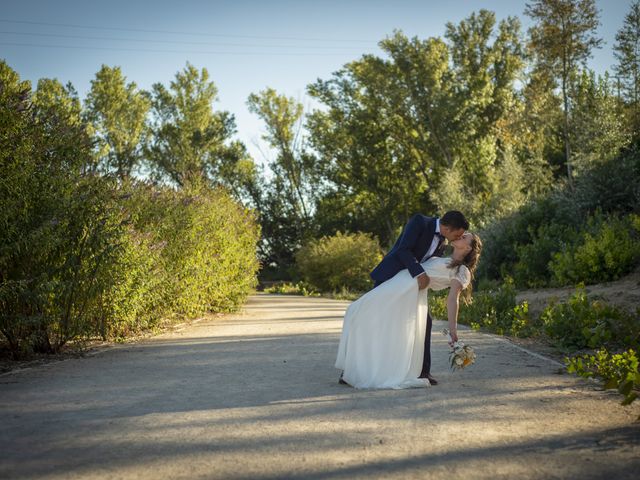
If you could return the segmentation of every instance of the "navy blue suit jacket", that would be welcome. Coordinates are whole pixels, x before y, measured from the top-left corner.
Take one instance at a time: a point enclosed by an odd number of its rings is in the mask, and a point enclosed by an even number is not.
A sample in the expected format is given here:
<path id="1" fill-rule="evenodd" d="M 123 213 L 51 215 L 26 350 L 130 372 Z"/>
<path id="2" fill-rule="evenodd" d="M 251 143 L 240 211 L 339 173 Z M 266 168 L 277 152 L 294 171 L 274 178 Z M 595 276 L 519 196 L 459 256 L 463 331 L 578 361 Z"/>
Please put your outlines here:
<path id="1" fill-rule="evenodd" d="M 413 278 L 424 272 L 420 262 L 428 250 L 432 243 L 435 234 L 436 224 L 436 218 L 418 214 L 410 218 L 402 233 L 392 248 L 378 265 L 374 269 L 370 275 L 377 285 L 391 278 L 400 271 L 407 268 Z M 440 242 L 440 244 L 432 256 L 438 254 L 444 242 Z"/>

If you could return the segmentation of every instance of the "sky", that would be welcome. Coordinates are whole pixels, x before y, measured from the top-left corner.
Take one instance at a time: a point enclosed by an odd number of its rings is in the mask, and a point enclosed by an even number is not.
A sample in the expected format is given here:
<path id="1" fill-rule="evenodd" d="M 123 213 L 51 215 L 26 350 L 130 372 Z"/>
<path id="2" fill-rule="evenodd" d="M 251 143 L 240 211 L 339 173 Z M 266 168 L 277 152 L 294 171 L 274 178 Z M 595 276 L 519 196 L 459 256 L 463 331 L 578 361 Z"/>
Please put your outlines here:
<path id="1" fill-rule="evenodd" d="M 397 29 L 409 36 L 423 38 L 443 36 L 447 22 L 456 23 L 482 8 L 494 11 L 498 20 L 511 16 L 519 16 L 525 32 L 531 22 L 524 14 L 526 0 L 252 0 L 171 0 L 117 0 L 103 1 L 81 0 L 0 0 L 0 57 L 24 79 L 37 83 L 40 78 L 56 78 L 63 83 L 71 82 L 83 100 L 100 65 L 120 66 L 126 78 L 146 90 L 159 81 L 167 86 L 188 61 L 198 68 L 206 67 L 218 90 L 218 99 L 214 106 L 215 110 L 226 110 L 235 115 L 238 132 L 235 137 L 244 142 L 252 156 L 261 163 L 269 158 L 270 152 L 261 139 L 265 127 L 255 114 L 249 113 L 246 102 L 249 95 L 270 87 L 301 102 L 310 109 L 316 106 L 306 93 L 306 86 L 318 79 L 328 79 L 345 64 L 366 53 L 382 55 L 377 43 Z M 598 33 L 605 42 L 602 49 L 595 51 L 588 65 L 598 73 L 613 69 L 615 36 L 633 0 L 596 0 L 601 13 L 601 24 Z"/>

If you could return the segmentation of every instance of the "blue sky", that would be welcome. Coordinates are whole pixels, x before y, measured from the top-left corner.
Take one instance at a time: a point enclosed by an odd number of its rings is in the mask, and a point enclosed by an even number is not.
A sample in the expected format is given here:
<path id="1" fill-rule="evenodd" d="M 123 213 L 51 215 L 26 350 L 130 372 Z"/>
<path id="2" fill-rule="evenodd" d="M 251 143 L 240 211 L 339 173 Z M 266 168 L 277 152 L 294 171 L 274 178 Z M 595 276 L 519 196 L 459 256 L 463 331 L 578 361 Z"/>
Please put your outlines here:
<path id="1" fill-rule="evenodd" d="M 247 111 L 246 102 L 248 95 L 270 86 L 309 105 L 305 92 L 305 86 L 319 78 L 326 79 L 344 64 L 366 53 L 381 53 L 376 43 L 396 29 L 417 37 L 443 36 L 446 22 L 456 22 L 483 8 L 495 11 L 498 19 L 512 15 L 519 16 L 525 31 L 530 21 L 523 13 L 526 0 L 398 0 L 394 1 L 362 0 L 310 0 L 216 1 L 112 0 L 108 2 L 59 0 L 19 1 L 0 0 L 0 56 L 25 79 L 35 82 L 41 77 L 56 78 L 64 83 L 71 81 L 83 99 L 90 86 L 90 82 L 102 64 L 121 67 L 128 80 L 147 90 L 156 81 L 167 85 L 188 60 L 198 68 L 206 67 L 219 90 L 219 99 L 214 108 L 230 111 L 235 115 L 238 129 L 237 137 L 245 143 L 256 160 L 261 161 L 268 152 L 259 141 L 263 127 L 258 119 Z M 590 67 L 601 74 L 615 63 L 612 50 L 617 32 L 633 0 L 596 0 L 601 13 L 600 35 L 606 42 L 590 62 Z"/>

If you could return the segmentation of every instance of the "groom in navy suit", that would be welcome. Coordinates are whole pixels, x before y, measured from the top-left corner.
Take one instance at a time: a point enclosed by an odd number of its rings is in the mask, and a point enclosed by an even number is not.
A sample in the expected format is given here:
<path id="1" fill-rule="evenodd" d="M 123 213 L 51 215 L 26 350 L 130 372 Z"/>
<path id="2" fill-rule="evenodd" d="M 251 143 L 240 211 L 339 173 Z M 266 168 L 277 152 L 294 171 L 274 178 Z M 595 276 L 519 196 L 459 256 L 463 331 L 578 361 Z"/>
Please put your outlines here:
<path id="1" fill-rule="evenodd" d="M 440 218 L 416 214 L 408 222 L 392 248 L 378 265 L 370 274 L 375 283 L 374 288 L 391 278 L 403 269 L 408 269 L 412 277 L 416 278 L 420 290 L 428 287 L 430 279 L 420 264 L 433 256 L 442 256 L 445 244 L 444 240 L 453 241 L 461 237 L 469 227 L 469 223 L 461 212 L 455 211 L 449 211 Z M 432 316 L 428 313 L 422 371 L 419 378 L 427 378 L 432 385 L 439 383 L 430 375 L 431 360 L 430 347 L 432 323 Z"/>

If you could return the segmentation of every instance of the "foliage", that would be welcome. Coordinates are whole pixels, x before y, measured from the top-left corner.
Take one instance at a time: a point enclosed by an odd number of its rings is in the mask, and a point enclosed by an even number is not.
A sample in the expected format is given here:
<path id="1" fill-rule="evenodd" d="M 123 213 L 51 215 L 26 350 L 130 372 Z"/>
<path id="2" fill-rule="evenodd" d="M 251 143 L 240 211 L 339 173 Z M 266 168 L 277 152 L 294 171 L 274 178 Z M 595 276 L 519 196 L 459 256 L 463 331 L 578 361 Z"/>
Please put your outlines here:
<path id="1" fill-rule="evenodd" d="M 575 284 L 580 282 L 595 283 L 617 279 L 633 270 L 640 259 L 640 229 L 640 217 L 636 215 L 621 218 L 598 215 L 591 218 L 576 242 L 553 254 L 549 267 L 557 284 L 562 285 Z"/>
<path id="2" fill-rule="evenodd" d="M 637 0 L 632 3 L 629 11 L 625 17 L 623 27 L 616 33 L 616 43 L 614 46 L 614 54 L 618 62 L 614 67 L 614 69 L 623 86 L 623 94 L 627 102 L 631 108 L 635 133 L 638 133 L 640 125 L 640 117 L 639 113 L 640 101 L 640 4 Z"/>
<path id="3" fill-rule="evenodd" d="M 545 332 L 562 346 L 569 349 L 596 348 L 603 346 L 622 346 L 636 348 L 640 345 L 640 316 L 630 314 L 626 311 L 598 300 L 590 300 L 587 296 L 584 286 L 580 286 L 566 303 L 551 303 L 541 315 L 541 321 Z"/>
<path id="4" fill-rule="evenodd" d="M 536 288 L 548 285 L 553 274 L 550 263 L 556 253 L 572 247 L 578 236 L 577 230 L 573 227 L 555 223 L 543 224 L 538 227 L 532 242 L 516 246 L 516 252 L 519 260 L 514 267 L 514 278 L 517 285 Z"/>
<path id="5" fill-rule="evenodd" d="M 622 148 L 628 145 L 630 141 L 630 122 L 625 116 L 623 105 L 613 92 L 613 86 L 607 73 L 602 77 L 596 77 L 594 72 L 584 70 L 577 78 L 571 94 L 571 118 L 570 137 L 571 149 L 573 153 L 572 163 L 575 168 L 575 172 L 586 169 L 596 164 L 609 161 L 616 157 Z"/>
<path id="6" fill-rule="evenodd" d="M 288 282 L 278 282 L 273 285 L 264 289 L 265 293 L 276 294 L 282 294 L 310 296 L 315 296 L 319 295 L 311 286 L 304 282 L 298 282 L 294 283 Z"/>
<path id="7" fill-rule="evenodd" d="M 103 65 L 91 83 L 91 88 L 85 103 L 86 117 L 93 127 L 95 136 L 99 139 L 97 156 L 100 169 L 105 172 L 111 172 L 121 179 L 125 179 L 130 176 L 135 167 L 139 165 L 142 159 L 142 144 L 147 133 L 146 117 L 150 107 L 150 102 L 145 93 L 138 90 L 134 82 L 127 83 L 119 67 L 110 67 Z"/>
<path id="8" fill-rule="evenodd" d="M 530 318 L 527 302 L 516 303 L 516 293 L 513 282 L 509 277 L 504 283 L 496 287 L 474 292 L 471 302 L 465 305 L 461 305 L 459 312 L 459 322 L 477 329 L 482 328 L 492 332 L 522 337 L 526 337 L 537 333 L 537 324 Z M 429 309 L 433 317 L 441 319 L 447 319 L 447 292 L 433 292 L 429 291 Z"/>
<path id="9" fill-rule="evenodd" d="M 28 83 L 20 81 L 18 76 L 4 62 L 0 62 L 0 179 L 0 202 L 3 206 L 0 221 L 0 330 L 15 353 L 30 349 L 45 352 L 55 351 L 71 338 L 85 334 L 95 326 L 94 312 L 104 285 L 100 281 L 100 275 L 109 265 L 115 254 L 115 242 L 121 229 L 117 210 L 113 208 L 114 199 L 108 181 L 83 174 L 91 155 L 91 141 L 80 114 L 80 104 L 71 88 L 64 88 L 54 80 L 40 80 L 37 91 L 32 94 Z"/>
<path id="10" fill-rule="evenodd" d="M 256 181 L 260 182 L 259 188 L 252 189 L 249 193 L 252 203 L 259 210 L 259 218 L 263 234 L 261 245 L 261 255 L 263 262 L 273 268 L 284 270 L 292 267 L 295 253 L 309 234 L 312 224 L 311 220 L 317 182 L 314 159 L 307 150 L 305 136 L 301 134 L 304 117 L 304 107 L 293 98 L 278 94 L 275 90 L 269 88 L 256 94 L 251 94 L 247 102 L 250 111 L 258 115 L 267 128 L 267 132 L 263 137 L 274 152 L 274 158 L 267 163 L 272 174 L 268 180 L 264 174 Z"/>
<path id="11" fill-rule="evenodd" d="M 253 288 L 258 265 L 255 252 L 259 231 L 252 214 L 237 203 L 224 191 L 206 187 L 178 190 L 113 179 L 93 173 L 93 142 L 74 90 L 51 80 L 41 80 L 35 93 L 4 62 L 0 62 L 0 202 L 0 332 L 16 357 L 28 351 L 55 352 L 69 341 L 100 336 L 104 338 L 117 337 L 157 325 L 174 317 L 191 317 L 207 311 L 217 312 L 235 309 Z"/>
<path id="12" fill-rule="evenodd" d="M 495 333 L 526 337 L 534 333 L 535 327 L 529 316 L 527 302 L 519 304 L 516 301 L 516 291 L 512 280 L 508 277 L 504 283 L 495 289 L 475 293 L 472 302 L 468 305 L 460 307 L 459 321 L 475 328 L 484 328 Z"/>
<path id="13" fill-rule="evenodd" d="M 566 359 L 567 371 L 586 378 L 601 378 L 605 383 L 605 388 L 610 389 L 614 388 L 625 397 L 621 405 L 628 405 L 637 399 L 640 388 L 640 374 L 638 357 L 636 351 L 632 349 L 616 354 L 611 354 L 606 348 L 602 348 L 593 354 L 581 355 Z"/>
<path id="14" fill-rule="evenodd" d="M 428 304 L 429 312 L 432 317 L 436 319 L 445 320 L 448 318 L 447 313 L 447 290 L 437 291 L 431 291 L 431 289 L 428 293 Z"/>
<path id="15" fill-rule="evenodd" d="M 564 243 L 572 241 L 582 222 L 582 218 L 560 193 L 554 192 L 529 203 L 513 214 L 492 224 L 480 232 L 484 244 L 482 260 L 479 265 L 478 278 L 499 279 L 512 274 L 518 286 L 541 286 L 548 281 L 549 275 L 548 266 L 552 253 L 563 247 Z"/>
<path id="16" fill-rule="evenodd" d="M 570 183 L 573 177 L 570 141 L 571 122 L 570 113 L 570 97 L 573 86 L 572 74 L 585 64 L 593 49 L 601 46 L 602 40 L 595 35 L 599 24 L 599 13 L 594 0 L 533 0 L 525 7 L 525 14 L 536 22 L 529 30 L 530 37 L 529 48 L 535 59 L 536 67 L 559 82 L 563 101 L 563 121 L 562 125 L 567 173 L 567 177 Z"/>
<path id="17" fill-rule="evenodd" d="M 549 286 L 554 280 L 553 270 L 566 271 L 580 267 L 580 273 L 569 276 L 563 273 L 561 283 L 585 281 L 589 283 L 616 278 L 632 269 L 637 262 L 637 227 L 632 226 L 635 216 L 617 220 L 618 216 L 637 212 L 640 204 L 640 156 L 636 146 L 632 146 L 611 160 L 593 166 L 577 175 L 573 187 L 560 187 L 520 208 L 517 212 L 494 223 L 479 233 L 484 241 L 483 257 L 478 273 L 478 278 L 497 279 L 512 273 L 518 286 L 529 287 Z M 608 242 L 607 246 L 595 244 L 597 239 Z M 607 265 L 616 266 L 609 273 Z M 576 251 L 580 257 L 574 265 Z M 618 244 L 616 240 L 619 236 L 622 241 Z M 598 266 L 594 272 L 589 269 Z"/>
<path id="18" fill-rule="evenodd" d="M 317 153 L 320 172 L 327 184 L 318 203 L 316 219 L 323 233 L 347 229 L 369 231 L 379 237 L 383 245 L 390 245 L 396 238 L 398 227 L 417 211 L 435 213 L 450 208 L 465 208 L 474 222 L 482 224 L 517 207 L 524 199 L 524 188 L 517 180 L 524 177 L 520 158 L 510 156 L 517 138 L 521 106 L 514 86 L 524 66 L 518 19 L 509 18 L 496 25 L 495 14 L 482 10 L 459 23 L 447 25 L 446 42 L 438 37 L 421 40 L 396 32 L 379 44 L 388 58 L 367 55 L 346 65 L 329 80 L 319 80 L 308 88 L 310 94 L 325 107 L 314 111 L 307 121 L 313 147 Z M 483 208 L 489 203 L 496 209 Z"/>
<path id="19" fill-rule="evenodd" d="M 358 291 L 364 291 L 370 289 L 372 284 L 369 274 L 382 258 L 380 248 L 377 239 L 368 234 L 360 233 L 351 234 L 339 232 L 333 236 L 310 240 L 296 253 L 296 264 L 300 275 L 304 281 L 319 291 L 330 292 L 346 288 Z"/>
<path id="20" fill-rule="evenodd" d="M 183 71 L 178 72 L 168 88 L 159 83 L 154 84 L 151 93 L 152 106 L 150 123 L 151 133 L 145 148 L 145 155 L 157 177 L 161 179 L 167 179 L 179 187 L 202 184 L 224 184 L 223 172 L 236 172 L 232 167 L 239 162 L 246 161 L 245 147 L 237 141 L 230 141 L 231 136 L 235 133 L 235 118 L 227 111 L 214 111 L 212 105 L 217 98 L 217 89 L 214 83 L 209 80 L 209 72 L 204 68 L 199 71 L 191 64 L 187 64 Z"/>

